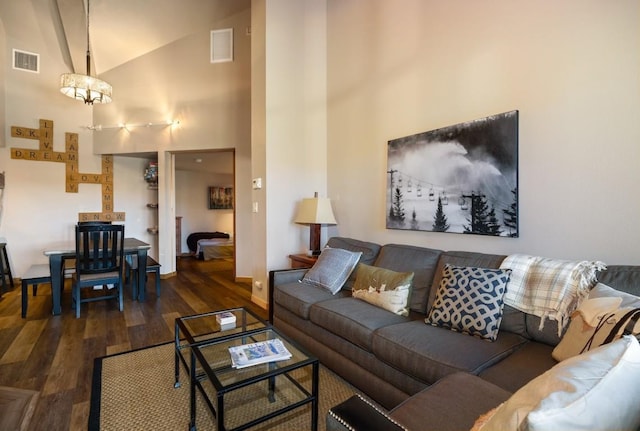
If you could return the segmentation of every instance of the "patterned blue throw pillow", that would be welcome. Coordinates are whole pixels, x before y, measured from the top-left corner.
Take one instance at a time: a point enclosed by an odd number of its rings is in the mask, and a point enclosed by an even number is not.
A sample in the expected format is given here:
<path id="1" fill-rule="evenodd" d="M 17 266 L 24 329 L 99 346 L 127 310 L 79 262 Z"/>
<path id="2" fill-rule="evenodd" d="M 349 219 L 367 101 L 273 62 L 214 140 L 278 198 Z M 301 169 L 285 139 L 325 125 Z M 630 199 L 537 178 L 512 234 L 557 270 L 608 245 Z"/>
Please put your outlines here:
<path id="1" fill-rule="evenodd" d="M 456 267 L 448 264 L 443 267 L 442 279 L 432 307 L 425 323 L 476 336 L 492 341 L 497 338 L 503 310 L 503 299 L 510 276 L 510 269 L 491 269 L 471 267 Z"/>

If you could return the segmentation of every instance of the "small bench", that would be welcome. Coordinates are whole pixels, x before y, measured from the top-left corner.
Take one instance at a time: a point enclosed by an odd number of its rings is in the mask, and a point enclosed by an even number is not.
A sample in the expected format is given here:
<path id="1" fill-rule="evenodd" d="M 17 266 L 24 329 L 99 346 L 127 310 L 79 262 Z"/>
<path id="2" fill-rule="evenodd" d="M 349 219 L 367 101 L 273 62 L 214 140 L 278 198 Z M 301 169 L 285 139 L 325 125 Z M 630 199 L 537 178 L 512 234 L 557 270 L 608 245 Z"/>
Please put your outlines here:
<path id="1" fill-rule="evenodd" d="M 133 289 L 133 298 L 137 298 L 139 293 L 137 290 L 138 282 L 138 259 L 137 255 L 127 255 L 125 259 L 126 263 L 126 268 L 127 280 L 133 284 L 132 291 Z M 147 255 L 146 266 L 146 273 L 155 273 L 155 279 L 156 295 L 160 297 L 160 269 L 161 265 L 151 257 Z"/>
<path id="2" fill-rule="evenodd" d="M 22 288 L 22 309 L 21 314 L 22 318 L 26 318 L 28 303 L 28 286 L 32 284 L 33 296 L 36 296 L 38 284 L 47 283 L 51 283 L 50 269 L 49 264 L 35 264 L 30 266 L 30 267 L 23 276 L 21 280 Z"/>

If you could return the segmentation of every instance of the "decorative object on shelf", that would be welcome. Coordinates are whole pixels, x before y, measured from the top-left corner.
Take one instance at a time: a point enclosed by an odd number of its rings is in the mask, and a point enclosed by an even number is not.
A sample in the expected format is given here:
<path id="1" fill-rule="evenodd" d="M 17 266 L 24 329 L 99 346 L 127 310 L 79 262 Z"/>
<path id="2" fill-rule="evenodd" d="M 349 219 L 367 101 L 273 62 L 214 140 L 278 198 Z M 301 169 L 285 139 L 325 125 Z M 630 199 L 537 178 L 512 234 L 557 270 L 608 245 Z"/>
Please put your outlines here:
<path id="1" fill-rule="evenodd" d="M 233 187 L 209 187 L 209 209 L 233 209 Z"/>
<path id="2" fill-rule="evenodd" d="M 303 199 L 298 209 L 297 215 L 294 221 L 299 224 L 309 225 L 310 229 L 310 243 L 309 248 L 311 255 L 316 256 L 320 254 L 320 245 L 321 225 L 333 225 L 337 224 L 332 210 L 330 199 L 326 198 L 319 198 L 317 192 L 315 192 L 314 198 L 307 198 Z"/>
<path id="3" fill-rule="evenodd" d="M 157 162 L 153 161 L 154 162 L 149 162 L 149 164 L 145 170 L 144 175 L 144 179 L 148 184 L 148 189 L 157 189 L 158 179 L 158 173 Z"/>
<path id="4" fill-rule="evenodd" d="M 388 141 L 386 220 L 386 229 L 394 229 L 477 234 L 518 238 L 518 110 L 504 113 Z M 449 205 L 450 201 L 459 205 Z"/>
<path id="5" fill-rule="evenodd" d="M 60 91 L 67 96 L 75 99 L 82 100 L 85 104 L 92 105 L 95 103 L 108 103 L 112 101 L 112 86 L 106 82 L 97 78 L 91 76 L 90 64 L 91 64 L 89 36 L 89 0 L 87 0 L 86 21 L 87 28 L 86 75 L 71 73 L 62 74 L 60 80 Z"/>

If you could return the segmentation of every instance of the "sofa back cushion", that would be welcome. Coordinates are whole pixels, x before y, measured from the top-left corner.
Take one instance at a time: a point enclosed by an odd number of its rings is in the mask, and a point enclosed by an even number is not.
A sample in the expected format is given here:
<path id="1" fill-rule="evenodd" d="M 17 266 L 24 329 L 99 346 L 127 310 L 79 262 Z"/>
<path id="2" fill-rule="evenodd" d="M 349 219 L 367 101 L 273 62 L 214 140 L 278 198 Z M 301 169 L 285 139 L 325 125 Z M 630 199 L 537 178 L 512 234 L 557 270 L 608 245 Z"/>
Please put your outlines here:
<path id="1" fill-rule="evenodd" d="M 607 285 L 617 290 L 625 292 L 636 296 L 640 296 L 640 266 L 618 265 L 608 265 L 607 269 L 598 273 L 597 276 L 598 281 Z"/>
<path id="2" fill-rule="evenodd" d="M 473 267 L 497 269 L 500 265 L 506 256 L 463 251 L 447 251 L 442 253 L 438 262 L 431 289 L 427 306 L 427 312 L 431 309 L 442 278 L 442 272 L 444 265 L 448 264 L 461 267 Z M 500 330 L 505 330 L 529 338 L 526 327 L 525 313 L 504 304 L 502 320 L 500 324 Z"/>
<path id="3" fill-rule="evenodd" d="M 359 262 L 369 265 L 373 265 L 379 253 L 381 246 L 378 244 L 345 237 L 333 237 L 328 240 L 327 247 L 344 249 L 349 251 L 362 253 Z M 354 284 L 357 270 L 354 270 L 346 282 L 343 288 L 350 290 Z"/>
<path id="4" fill-rule="evenodd" d="M 378 267 L 384 268 L 399 272 L 413 272 L 414 276 L 409 305 L 410 310 L 425 314 L 427 301 L 435 270 L 439 257 L 443 251 L 439 250 L 407 245 L 387 244 L 382 247 L 374 265 Z"/>

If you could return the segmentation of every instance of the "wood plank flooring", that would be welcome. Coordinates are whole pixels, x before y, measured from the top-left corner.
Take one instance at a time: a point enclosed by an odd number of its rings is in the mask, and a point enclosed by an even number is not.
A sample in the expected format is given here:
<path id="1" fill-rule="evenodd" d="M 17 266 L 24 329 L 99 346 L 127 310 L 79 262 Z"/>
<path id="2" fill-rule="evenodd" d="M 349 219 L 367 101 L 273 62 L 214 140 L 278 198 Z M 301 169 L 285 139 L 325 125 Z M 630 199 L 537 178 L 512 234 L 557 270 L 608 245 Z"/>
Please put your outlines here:
<path id="1" fill-rule="evenodd" d="M 51 293 L 48 285 L 39 285 L 37 297 L 30 296 L 26 320 L 20 317 L 21 290 L 17 283 L 14 290 L 4 293 L 0 301 L 0 386 L 39 391 L 40 395 L 28 430 L 86 430 L 88 418 L 94 358 L 173 340 L 175 317 L 219 309 L 246 306 L 263 318 L 267 318 L 268 312 L 250 301 L 251 287 L 249 283 L 234 283 L 231 262 L 219 260 L 200 261 L 190 257 L 178 258 L 178 275 L 161 281 L 161 297 L 155 295 L 153 274 L 149 275 L 146 301 L 142 303 L 131 300 L 131 289 L 126 286 L 124 312 L 119 312 L 116 301 L 100 301 L 82 305 L 80 318 L 76 319 L 71 307 L 70 281 L 67 282 L 63 296 L 63 313 L 59 316 L 51 316 Z"/>

